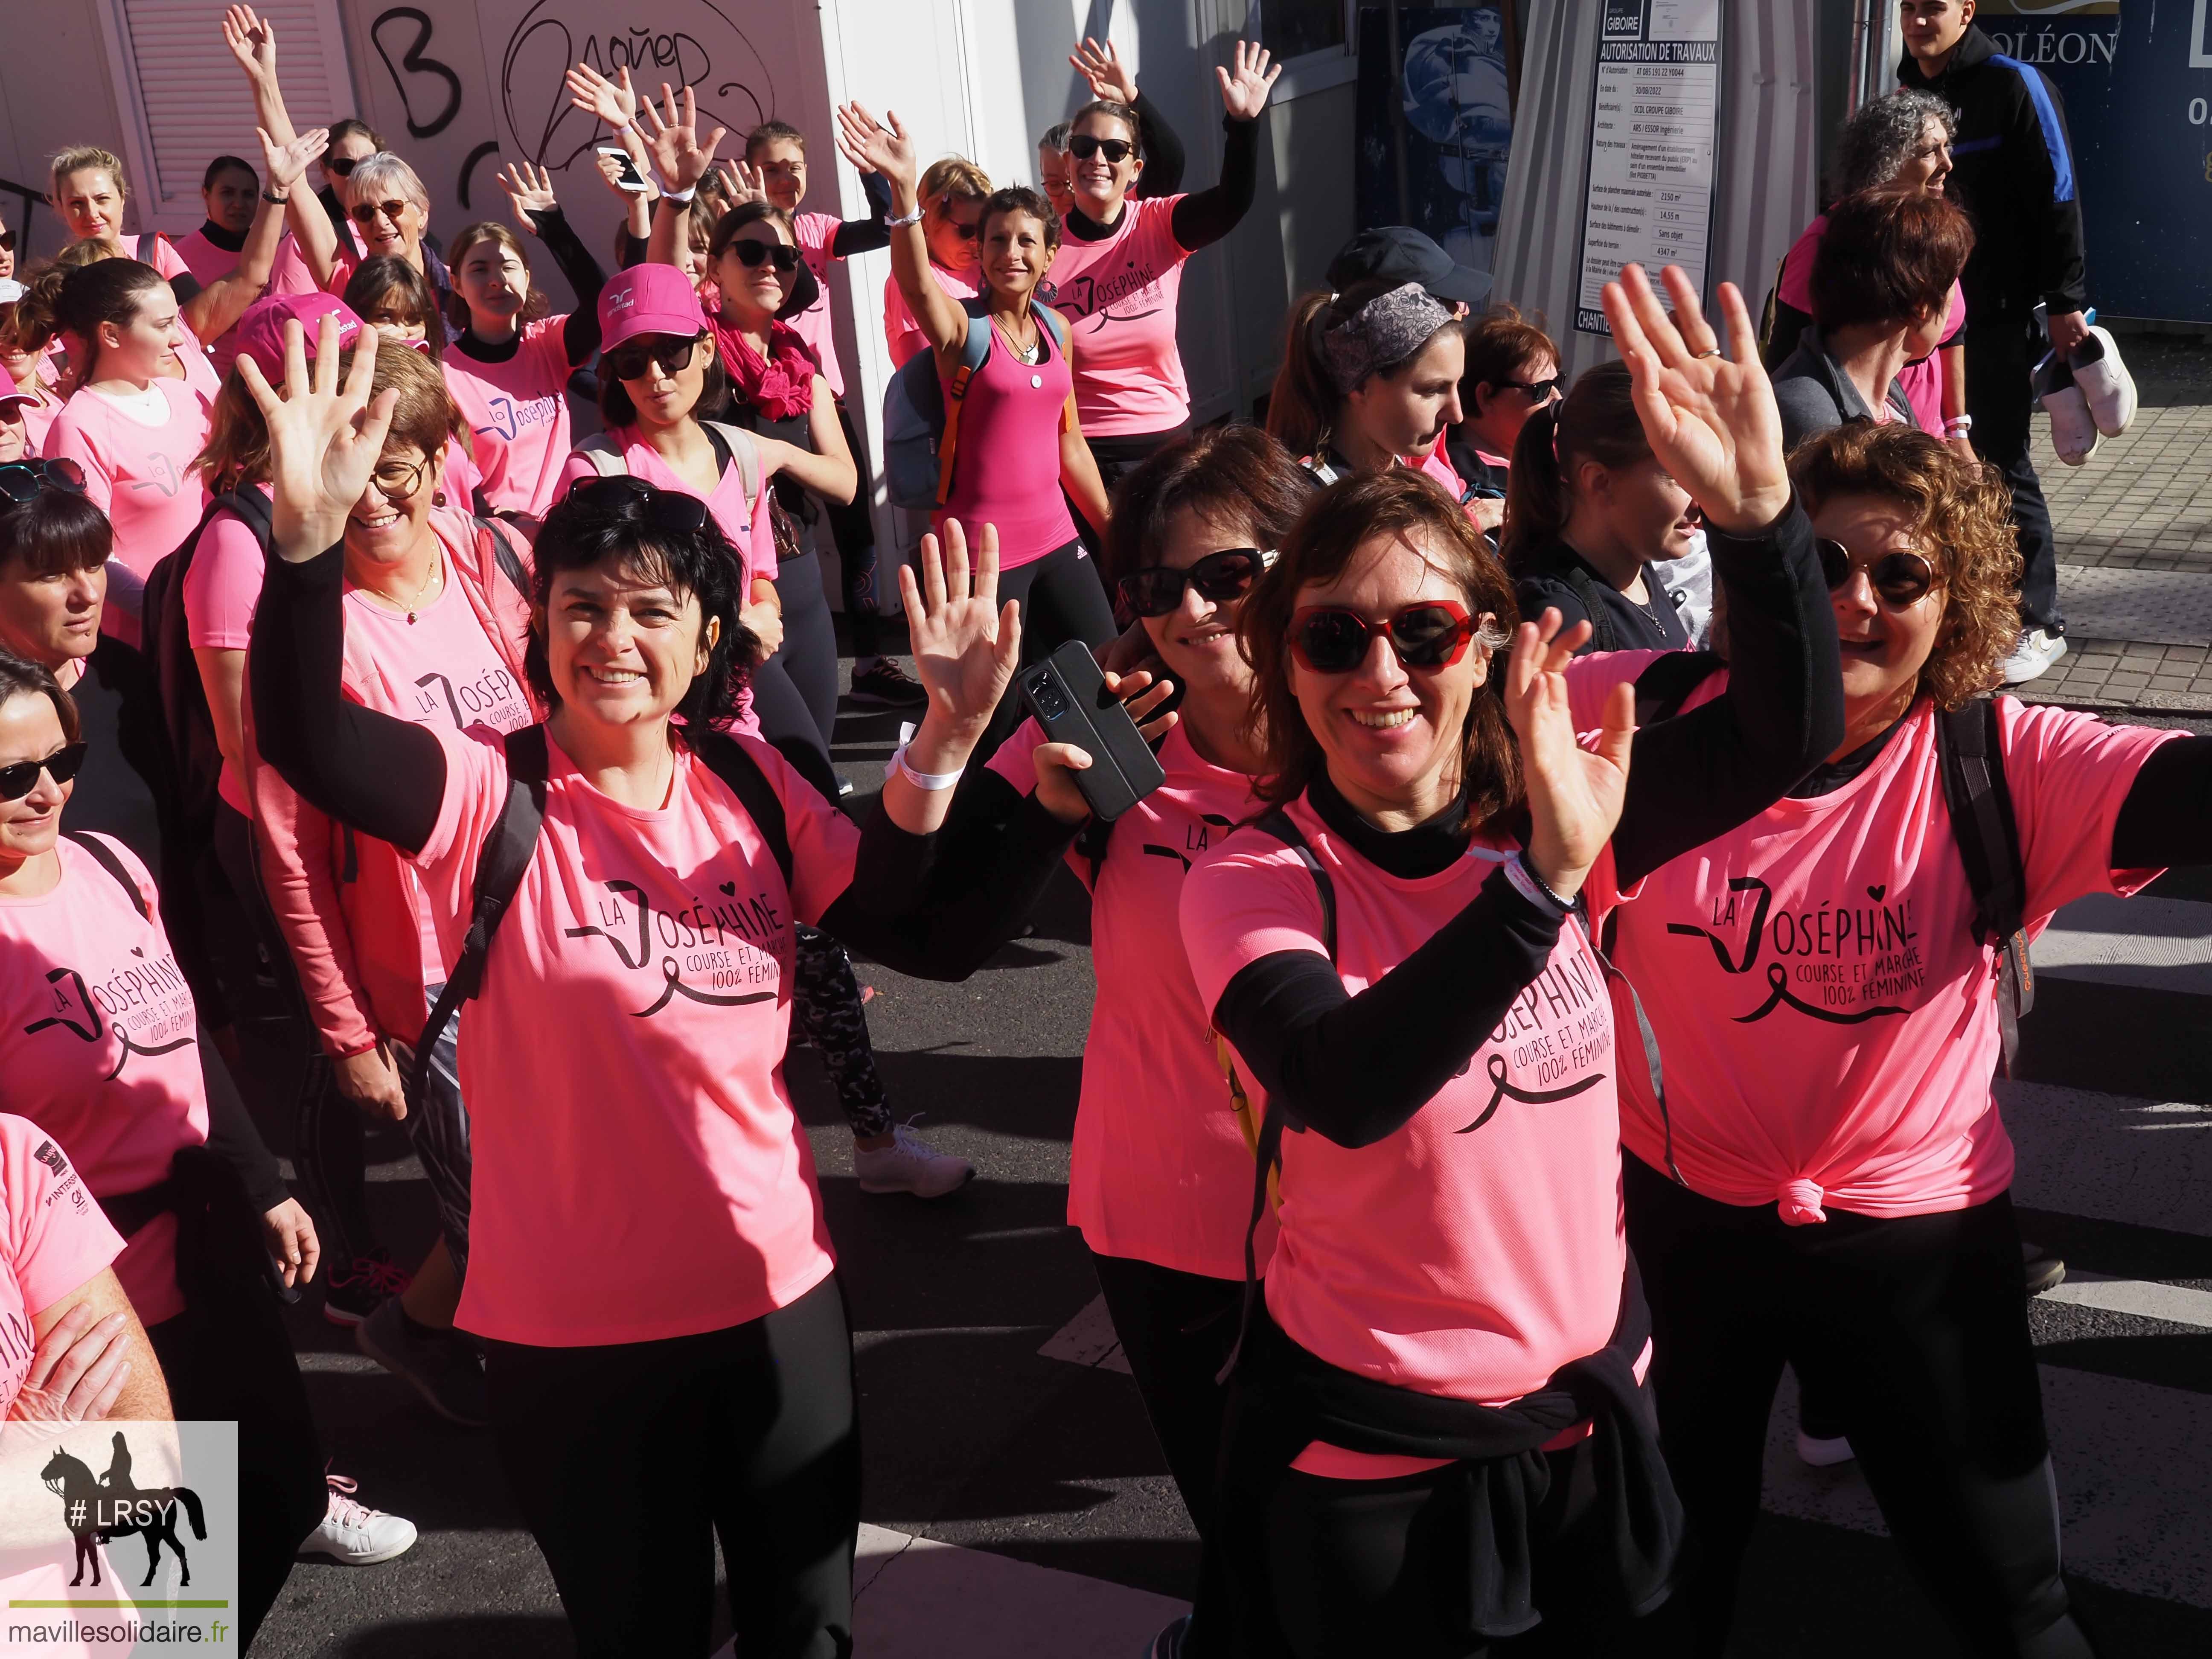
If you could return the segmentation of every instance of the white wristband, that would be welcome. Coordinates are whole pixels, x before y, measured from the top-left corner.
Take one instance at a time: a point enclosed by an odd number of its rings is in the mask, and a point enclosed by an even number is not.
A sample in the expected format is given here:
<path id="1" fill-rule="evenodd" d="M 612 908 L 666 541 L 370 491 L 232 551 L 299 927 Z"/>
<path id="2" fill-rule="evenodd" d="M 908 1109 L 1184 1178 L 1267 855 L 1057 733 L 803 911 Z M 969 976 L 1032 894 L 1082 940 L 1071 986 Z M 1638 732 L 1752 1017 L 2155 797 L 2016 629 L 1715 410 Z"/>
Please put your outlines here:
<path id="1" fill-rule="evenodd" d="M 916 206 L 907 215 L 896 217 L 886 217 L 883 222 L 887 228 L 897 228 L 918 223 L 923 216 L 923 210 L 918 201 Z"/>
<path id="2" fill-rule="evenodd" d="M 687 205 L 691 203 L 696 194 L 696 185 L 681 191 L 663 190 L 662 199 L 671 202 Z"/>
<path id="3" fill-rule="evenodd" d="M 1521 896 L 1545 912 L 1562 917 L 1571 913 L 1573 908 L 1571 902 L 1563 902 L 1548 886 L 1527 862 L 1525 854 L 1517 854 L 1503 866 L 1508 881 Z"/>
<path id="4" fill-rule="evenodd" d="M 1970 415 L 1962 414 L 1945 419 L 1944 424 L 1946 434 L 1970 430 L 1973 424 L 1973 420 Z"/>
<path id="5" fill-rule="evenodd" d="M 902 775 L 915 787 L 926 792 L 939 792 L 954 787 L 964 773 L 964 766 L 949 773 L 932 774 L 920 772 L 910 765 L 906 759 L 906 745 L 902 742 L 885 767 L 886 781 L 895 775 Z"/>

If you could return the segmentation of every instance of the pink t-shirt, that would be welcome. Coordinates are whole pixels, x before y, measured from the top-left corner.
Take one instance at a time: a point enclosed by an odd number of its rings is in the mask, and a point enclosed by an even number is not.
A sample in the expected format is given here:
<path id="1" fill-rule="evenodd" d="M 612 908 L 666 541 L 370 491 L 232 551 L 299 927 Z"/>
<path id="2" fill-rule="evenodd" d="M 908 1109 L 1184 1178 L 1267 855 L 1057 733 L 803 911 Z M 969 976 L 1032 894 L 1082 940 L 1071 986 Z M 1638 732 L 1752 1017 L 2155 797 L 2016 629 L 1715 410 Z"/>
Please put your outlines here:
<path id="1" fill-rule="evenodd" d="M 733 465 L 724 469 L 714 490 L 706 500 L 710 513 L 744 559 L 747 589 L 754 578 L 773 579 L 780 573 L 771 521 L 767 514 L 757 513 L 757 494 L 749 501 L 744 493 L 742 471 Z M 606 435 L 618 443 L 629 473 L 659 487 L 696 496 L 696 490 L 679 475 L 633 428 L 611 428 Z M 587 456 L 573 452 L 564 465 L 556 494 L 558 500 L 576 482 L 599 475 Z"/>
<path id="2" fill-rule="evenodd" d="M 587 784 L 554 743 L 544 823 L 530 866 L 490 952 L 484 991 L 460 1026 L 459 1079 L 471 1111 L 474 1163 L 471 1261 L 458 1322 L 484 1337 L 548 1346 L 647 1341 L 730 1328 L 787 1305 L 823 1280 L 835 1264 L 808 1145 L 784 1085 L 795 921 L 814 921 L 849 884 L 860 832 L 762 741 L 740 737 L 783 802 L 795 877 L 788 889 L 753 823 L 709 769 L 679 753 L 669 806 L 646 810 L 620 805 Z M 456 959 L 470 913 L 479 848 L 505 801 L 507 774 L 500 747 L 435 726 L 447 759 L 447 788 L 437 824 L 414 860 L 428 886 L 448 960 Z"/>
<path id="3" fill-rule="evenodd" d="M 222 248 L 208 239 L 204 228 L 190 234 L 176 245 L 176 252 L 192 276 L 203 288 L 235 270 L 242 252 Z"/>
<path id="4" fill-rule="evenodd" d="M 1365 1149 L 1340 1147 L 1315 1132 L 1284 1137 L 1279 1238 L 1265 1283 L 1268 1308 L 1288 1335 L 1328 1363 L 1404 1389 L 1498 1406 L 1539 1389 L 1561 1365 L 1604 1347 L 1618 1319 L 1626 1249 L 1621 1221 L 1614 1024 L 1604 977 L 1583 934 L 1570 922 L 1546 967 L 1458 1073 L 1401 1129 Z M 1321 906 L 1312 874 L 1291 850 L 1257 830 L 1232 834 L 1198 862 L 1184 885 L 1180 927 L 1203 1006 L 1211 1011 L 1241 968 L 1278 951 L 1324 953 Z M 1346 847 L 1302 799 L 1287 810 L 1334 884 L 1339 972 L 1353 995 L 1403 962 L 1472 899 L 1510 848 L 1480 839 L 1447 871 L 1413 880 L 1389 875 Z M 1594 891 L 1610 888 L 1609 853 L 1591 874 Z"/>
<path id="5" fill-rule="evenodd" d="M 560 474 L 571 448 L 571 421 L 564 391 L 572 369 L 563 334 L 566 316 L 544 319 L 524 325 L 520 349 L 505 363 L 481 362 L 450 347 L 442 360 L 447 384 L 473 434 L 472 449 L 483 489 L 492 507 L 542 516 L 556 498 Z"/>
<path id="6" fill-rule="evenodd" d="M 1117 819 L 1101 867 L 1075 850 L 1067 861 L 1092 892 L 1092 945 L 1098 985 L 1084 1054 L 1083 1080 L 1071 1158 L 1068 1216 L 1094 1252 L 1219 1279 L 1242 1279 L 1255 1167 L 1218 1064 L 1210 1018 L 1178 940 L 1178 908 L 1190 865 L 1255 809 L 1248 776 L 1201 760 L 1179 726 L 1158 751 L 1167 781 Z M 1034 751 L 1044 735 L 1031 720 L 1000 747 L 990 766 L 1024 796 L 1035 789 Z M 1273 1245 L 1273 1215 L 1263 1218 L 1255 1243 L 1263 1273 Z"/>
<path id="7" fill-rule="evenodd" d="M 118 240 L 125 258 L 142 260 L 151 265 L 166 279 L 189 273 L 189 266 L 166 237 L 157 233 L 148 238 L 134 234 L 120 235 Z M 145 245 L 147 251 L 142 254 L 141 246 Z"/>
<path id="8" fill-rule="evenodd" d="M 205 445 L 210 428 L 207 407 L 186 381 L 158 377 L 151 386 L 158 399 L 132 398 L 130 406 L 87 386 L 72 395 L 49 434 L 48 454 L 74 459 L 84 469 L 88 495 L 108 514 L 114 530 L 113 556 L 143 578 L 195 529 L 208 501 L 207 491 L 191 464 Z"/>
<path id="9" fill-rule="evenodd" d="M 831 247 L 842 222 L 833 215 L 805 211 L 794 216 L 795 240 L 819 286 L 815 301 L 790 322 L 811 349 L 834 396 L 843 397 L 844 380 L 836 350 L 828 284 L 830 268 L 836 259 Z"/>
<path id="10" fill-rule="evenodd" d="M 1439 434 L 1437 443 L 1418 465 L 1418 470 L 1435 480 L 1446 489 L 1455 501 L 1463 501 L 1467 493 L 1467 487 L 1445 455 L 1443 434 Z"/>
<path id="11" fill-rule="evenodd" d="M 994 326 L 985 362 L 969 381 L 961 407 L 951 487 L 944 507 L 932 514 L 932 523 L 941 536 L 946 520 L 959 520 L 973 540 L 986 523 L 997 526 L 1001 570 L 1030 563 L 1077 539 L 1077 530 L 1060 488 L 1060 443 L 1069 419 L 1072 380 L 1068 362 L 1043 319 L 1032 319 L 1044 356 L 1034 366 L 1018 362 Z"/>
<path id="12" fill-rule="evenodd" d="M 1099 242 L 1063 240 L 1039 296 L 1067 319 L 1074 332 L 1077 410 L 1088 436 L 1152 433 L 1175 428 L 1189 416 L 1188 390 L 1176 336 L 1180 282 L 1188 252 L 1174 238 L 1170 222 L 1178 197 L 1127 200 L 1117 228 Z"/>
<path id="13" fill-rule="evenodd" d="M 1940 355 L 1934 355 L 1904 365 L 1897 377 L 1922 430 L 1940 436 L 1943 431 L 1942 400 L 1944 377 Z M 1818 246 L 1828 222 L 1826 214 L 1815 216 L 1786 255 L 1776 290 L 1780 301 L 1809 315 L 1813 313 L 1810 289 L 1812 270 Z M 1951 289 L 1944 346 L 1954 343 L 1966 325 L 1966 305 L 1962 289 L 1955 280 Z M 1887 419 L 1886 410 L 1875 410 L 1877 422 Z"/>
<path id="14" fill-rule="evenodd" d="M 1674 1159 L 1693 1189 L 1729 1205 L 1779 1205 L 1784 1220 L 1804 1225 L 1837 1208 L 1881 1218 L 1954 1210 L 1993 1199 L 2011 1183 L 2014 1152 L 1989 1086 L 2000 1055 L 1994 950 L 1972 937 L 1971 892 L 1942 794 L 1930 704 L 1923 700 L 1873 764 L 1841 788 L 1812 799 L 1782 799 L 1755 819 L 1653 872 L 1621 902 L 1614 960 L 1637 986 L 1663 1054 Z M 2108 725 L 2088 714 L 2023 705 L 2008 696 L 1997 700 L 2006 768 L 2027 872 L 2032 934 L 2062 905 L 2088 893 L 2133 893 L 2157 872 L 2112 871 L 2107 865 L 2117 815 L 2145 757 L 2177 732 Z M 1621 1094 L 1626 1146 L 1653 1168 L 1666 1168 L 1667 1129 L 1639 1071 Z M 1694 699 L 1717 695 L 1718 675 Z"/>
<path id="15" fill-rule="evenodd" d="M 38 386 L 39 401 L 17 405 L 25 426 L 31 454 L 40 457 L 50 456 L 53 452 L 48 447 L 49 435 L 65 404 L 42 376 Z"/>
<path id="16" fill-rule="evenodd" d="M 884 325 L 887 345 L 895 368 L 902 367 L 914 356 L 929 348 L 927 339 L 906 302 L 894 276 L 885 279 Z M 932 263 L 927 268 L 939 287 L 957 301 L 974 298 L 980 290 L 980 273 L 955 273 Z"/>
<path id="17" fill-rule="evenodd" d="M 7 1103 L 62 1145 L 96 1197 L 137 1192 L 166 1180 L 175 1152 L 206 1141 L 209 1121 L 196 1038 L 194 1003 L 162 927 L 155 884 L 136 856 L 118 842 L 102 837 L 135 878 L 154 915 L 143 918 L 124 890 L 83 848 L 64 836 L 57 844 L 64 874 L 53 890 L 39 897 L 0 896 L 0 1075 L 7 1078 Z M 174 1273 L 175 1218 L 164 1213 L 137 1231 L 114 1263 L 141 1322 L 149 1326 L 184 1310 Z"/>
<path id="18" fill-rule="evenodd" d="M 109 1267 L 125 1245 L 60 1146 L 35 1123 L 18 1115 L 0 1113 L 0 1417 L 14 1407 L 35 1353 L 34 1318 Z"/>
<path id="19" fill-rule="evenodd" d="M 254 531 L 227 509 L 214 514 L 198 542 L 183 583 L 187 642 L 191 647 L 246 651 L 250 644 L 252 622 L 264 576 L 265 559 Z M 220 798 L 243 815 L 252 816 L 244 782 L 232 760 L 224 758 L 217 787 Z M 256 485 L 266 496 L 268 486 Z"/>

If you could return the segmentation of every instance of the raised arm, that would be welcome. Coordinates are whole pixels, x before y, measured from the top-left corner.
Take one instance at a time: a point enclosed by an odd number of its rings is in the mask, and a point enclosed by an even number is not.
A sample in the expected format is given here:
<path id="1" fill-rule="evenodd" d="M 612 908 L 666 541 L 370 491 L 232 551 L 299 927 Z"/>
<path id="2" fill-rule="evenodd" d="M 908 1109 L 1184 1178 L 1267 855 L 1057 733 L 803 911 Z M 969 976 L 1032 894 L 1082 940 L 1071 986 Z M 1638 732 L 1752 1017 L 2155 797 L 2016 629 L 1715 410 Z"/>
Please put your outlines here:
<path id="1" fill-rule="evenodd" d="M 1121 103 L 1135 112 L 1143 169 L 1133 194 L 1146 198 L 1165 198 L 1176 194 L 1182 179 L 1187 158 L 1179 137 L 1155 106 L 1139 89 L 1133 70 L 1121 60 L 1116 46 L 1110 38 L 1103 44 L 1088 36 L 1079 41 L 1067 60 L 1085 79 L 1093 99 Z"/>
<path id="2" fill-rule="evenodd" d="M 914 146 L 894 112 L 886 110 L 885 123 L 880 123 L 856 101 L 838 108 L 838 148 L 854 167 L 880 173 L 891 189 L 892 219 L 909 222 L 891 225 L 890 245 L 895 281 L 919 327 L 940 359 L 963 349 L 969 321 L 965 307 L 946 293 L 930 273 L 927 246 L 921 224 Z"/>
<path id="3" fill-rule="evenodd" d="M 259 18 L 251 5 L 234 4 L 228 8 L 221 27 L 224 41 L 247 82 L 254 100 L 257 124 L 280 146 L 289 145 L 297 136 L 283 100 L 276 70 L 276 52 L 273 21 Z"/>
<path id="4" fill-rule="evenodd" d="M 1170 225 L 1178 245 L 1193 252 L 1224 237 L 1250 210 L 1256 189 L 1258 142 L 1261 121 L 1271 89 L 1282 71 L 1279 64 L 1271 68 L 1266 49 L 1239 40 L 1236 49 L 1234 70 L 1217 66 L 1216 71 L 1224 109 L 1222 179 L 1211 189 L 1186 195 L 1174 205 Z"/>
<path id="5" fill-rule="evenodd" d="M 558 204 L 549 170 L 525 162 L 511 165 L 499 176 L 499 183 L 509 198 L 517 223 L 526 232 L 538 238 L 551 254 L 576 296 L 576 304 L 563 323 L 563 341 L 572 368 L 588 361 L 598 349 L 601 331 L 595 307 L 606 279 L 605 270 L 570 226 Z"/>
<path id="6" fill-rule="evenodd" d="M 203 341 L 212 341 L 234 326 L 249 307 L 266 291 L 288 217 L 290 195 L 301 188 L 306 167 L 328 148 L 328 131 L 318 128 L 279 146 L 266 129 L 257 129 L 264 155 L 264 188 L 238 261 L 232 271 L 209 283 L 183 309 L 187 322 Z"/>
<path id="7" fill-rule="evenodd" d="M 657 107 L 649 96 L 639 100 L 638 127 L 661 179 L 664 191 L 656 204 L 648 243 L 648 261 L 678 265 L 677 250 L 688 237 L 692 192 L 713 165 L 715 152 L 726 131 L 717 125 L 702 143 L 696 131 L 696 96 L 688 86 L 679 96 L 672 94 L 665 82 L 662 89 L 666 108 Z"/>

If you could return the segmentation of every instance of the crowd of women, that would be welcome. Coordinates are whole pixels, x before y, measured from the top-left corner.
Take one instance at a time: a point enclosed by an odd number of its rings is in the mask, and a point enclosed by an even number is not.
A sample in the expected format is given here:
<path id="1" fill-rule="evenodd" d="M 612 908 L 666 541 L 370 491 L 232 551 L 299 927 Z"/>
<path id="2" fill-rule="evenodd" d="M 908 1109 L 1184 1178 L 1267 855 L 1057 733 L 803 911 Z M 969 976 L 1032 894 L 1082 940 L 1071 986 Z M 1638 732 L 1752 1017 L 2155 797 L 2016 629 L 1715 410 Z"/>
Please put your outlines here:
<path id="1" fill-rule="evenodd" d="M 486 1428 L 585 1655 L 706 1652 L 719 1537 L 742 1653 L 848 1654 L 860 1474 L 851 1331 L 810 1151 L 784 1082 L 794 1033 L 823 1051 L 868 1190 L 942 1196 L 975 1173 L 893 1120 L 850 956 L 955 981 L 988 961 L 1065 866 L 1093 897 L 1096 975 L 1068 1204 L 1203 1553 L 1192 1600 L 1153 1655 L 1719 1654 L 1727 1642 L 1779 1373 L 1791 1366 L 1966 1651 L 2066 1659 L 2095 1650 L 2069 1605 L 1994 1070 L 2010 1036 L 2022 939 L 2062 904 L 2203 857 L 2212 742 L 1988 697 L 2021 629 L 2008 493 L 1957 426 L 1956 285 L 1975 228 L 1944 195 L 1944 106 L 1903 94 L 1854 117 L 1845 186 L 1787 263 L 1764 343 L 1738 291 L 1628 268 L 1604 295 L 1619 358 L 1564 384 L 1553 342 L 1418 232 L 1364 233 L 1292 310 L 1265 423 L 1194 426 L 1174 328 L 1182 265 L 1249 210 L 1274 70 L 1244 44 L 1221 70 L 1222 178 L 1183 192 L 1182 148 L 1110 46 L 1075 51 L 1096 97 L 1041 140 L 1039 186 L 1003 185 L 856 103 L 838 110 L 835 150 L 868 181 L 868 219 L 806 212 L 808 137 L 770 122 L 723 159 L 688 89 L 653 98 L 579 64 L 568 87 L 638 174 L 608 272 L 530 166 L 501 175 L 515 217 L 433 234 L 421 179 L 360 122 L 298 133 L 283 106 L 272 26 L 241 6 L 222 25 L 255 105 L 263 155 L 209 167 L 206 226 L 180 243 L 125 234 L 122 167 L 91 146 L 55 158 L 52 197 L 76 244 L 0 295 L 0 1054 L 13 1411 L 236 1419 L 246 1499 L 240 1634 L 250 1642 L 302 1544 L 368 1564 L 414 1539 L 325 1469 L 278 1303 L 317 1280 L 326 1314 L 449 1419 Z M 823 283 L 834 262 L 888 246 L 890 355 L 931 357 L 951 421 L 930 532 L 896 572 L 913 676 L 896 661 Z M 1021 719 L 1015 672 L 1073 640 L 1096 649 L 1165 777 L 1116 822 L 1091 815 L 1081 752 Z M 854 631 L 852 692 L 914 716 L 860 823 L 830 760 L 840 682 L 822 555 L 835 548 Z M 363 1114 L 401 1122 L 437 1201 L 438 1243 L 410 1270 L 379 1243 L 365 1196 Z M 302 1205 L 255 1121 L 289 1122 Z M 533 247 L 577 296 L 550 316 Z"/>

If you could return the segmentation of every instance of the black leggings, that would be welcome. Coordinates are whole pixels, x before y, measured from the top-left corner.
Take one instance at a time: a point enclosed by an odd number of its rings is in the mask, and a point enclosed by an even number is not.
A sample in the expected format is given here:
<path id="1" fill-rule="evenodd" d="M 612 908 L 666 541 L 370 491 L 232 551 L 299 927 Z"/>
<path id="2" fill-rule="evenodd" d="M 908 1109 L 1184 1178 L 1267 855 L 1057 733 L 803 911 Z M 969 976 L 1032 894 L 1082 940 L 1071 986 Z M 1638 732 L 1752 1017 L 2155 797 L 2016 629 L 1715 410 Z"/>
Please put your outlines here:
<path id="1" fill-rule="evenodd" d="M 842 1289 L 835 1275 L 788 1306 L 737 1328 L 659 1341 L 567 1349 L 486 1343 L 486 1370 L 492 1429 L 509 1485 L 551 1571 L 583 1659 L 708 1653 L 710 1643 L 716 1537 L 720 1539 L 739 1650 L 751 1659 L 844 1659 L 852 1650 L 851 1583 L 861 1492 L 852 1346 Z"/>
<path id="2" fill-rule="evenodd" d="M 1092 1254 L 1091 1261 L 1115 1329 L 1166 1462 L 1205 1549 L 1193 1625 L 1183 1651 L 1196 1659 L 1211 1629 L 1226 1564 L 1217 1547 L 1218 1470 L 1226 1391 L 1216 1380 L 1237 1340 L 1243 1283 L 1178 1271 L 1139 1260 Z"/>
<path id="3" fill-rule="evenodd" d="M 1012 599 L 1019 604 L 1022 629 L 1021 659 L 1024 665 L 1043 659 L 1063 643 L 1077 638 L 1095 647 L 1114 638 L 1118 630 L 1097 562 L 1079 539 L 1000 575 L 1000 602 Z M 1027 714 L 1019 690 L 1010 687 L 970 762 L 970 767 L 983 764 Z"/>
<path id="4" fill-rule="evenodd" d="M 834 732 L 838 702 L 838 652 L 818 556 L 810 552 L 784 561 L 774 582 L 782 605 L 783 641 L 769 660 L 771 669 L 780 668 L 798 693 L 825 749 Z"/>
<path id="5" fill-rule="evenodd" d="M 2000 470 L 2008 490 L 2022 563 L 2019 611 L 2025 623 L 2056 633 L 2063 630 L 2058 604 L 2055 540 L 2051 519 L 2033 460 L 2031 446 L 2033 401 L 2029 385 L 2033 364 L 2047 347 L 2030 320 L 1983 319 L 1978 315 L 1965 340 L 1967 396 L 1973 446 L 1979 458 Z"/>
<path id="6" fill-rule="evenodd" d="M 836 546 L 840 565 L 842 596 L 856 658 L 864 659 L 881 653 L 883 623 L 878 607 L 878 556 L 872 521 L 871 483 L 866 471 L 867 454 L 842 398 L 836 405 L 848 448 L 862 469 L 859 487 L 851 503 L 823 502 L 823 511 Z"/>
<path id="7" fill-rule="evenodd" d="M 1785 1362 L 1835 1414 L 1910 1569 L 1969 1655 L 1989 1659 L 2081 1659 L 2094 1650 L 2072 1616 L 2060 1575 L 2058 1514 L 2029 1325 L 2018 1230 L 2008 1194 L 1967 1209 L 1881 1220 L 1830 1207 L 1826 1223 L 1789 1227 L 1771 1205 L 1741 1208 L 1708 1200 L 1624 1154 L 1624 1192 L 1629 1243 L 1641 1267 L 1654 1322 L 1652 1382 L 1668 1466 L 1693 1527 L 1703 1566 L 1686 1593 L 1704 1653 L 1720 1653 L 1732 1618 L 1740 1567 L 1759 1509 L 1766 1423 Z"/>

